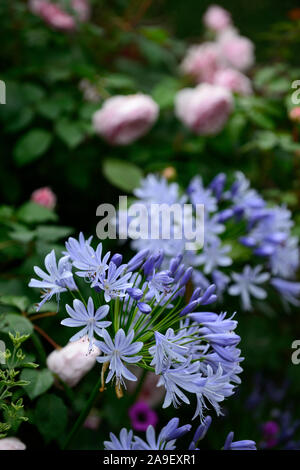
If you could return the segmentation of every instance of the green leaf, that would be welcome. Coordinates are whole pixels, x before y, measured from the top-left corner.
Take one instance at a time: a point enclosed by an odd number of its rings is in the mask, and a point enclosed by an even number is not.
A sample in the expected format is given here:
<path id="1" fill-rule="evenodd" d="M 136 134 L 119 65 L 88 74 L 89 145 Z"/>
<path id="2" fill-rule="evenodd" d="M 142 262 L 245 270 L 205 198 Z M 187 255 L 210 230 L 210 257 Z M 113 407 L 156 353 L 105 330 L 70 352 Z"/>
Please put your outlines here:
<path id="1" fill-rule="evenodd" d="M 27 297 L 23 296 L 6 295 L 2 295 L 1 297 L 0 295 L 0 303 L 4 305 L 14 306 L 22 312 L 26 311 L 30 303 L 29 299 Z"/>
<path id="2" fill-rule="evenodd" d="M 44 393 L 52 386 L 54 379 L 52 374 L 50 370 L 46 369 L 41 370 L 29 369 L 23 369 L 20 376 L 21 380 L 24 380 L 30 383 L 23 388 L 31 400 Z"/>
<path id="3" fill-rule="evenodd" d="M 128 76 L 129 75 L 118 74 L 117 73 L 108 75 L 104 78 L 104 85 L 109 88 L 118 90 L 119 89 L 129 89 L 131 90 L 135 88 L 135 82 L 133 78 Z"/>
<path id="4" fill-rule="evenodd" d="M 47 394 L 39 398 L 38 402 L 33 414 L 33 419 L 35 424 L 40 432 L 43 436 L 46 442 L 50 442 L 51 440 L 58 439 L 62 436 L 66 428 L 67 422 L 67 408 L 64 403 L 62 399 L 52 394 Z"/>
<path id="5" fill-rule="evenodd" d="M 82 127 L 79 122 L 75 122 L 64 119 L 60 119 L 57 123 L 55 128 L 56 132 L 61 139 L 71 148 L 75 148 L 81 143 L 84 138 L 85 134 Z"/>
<path id="6" fill-rule="evenodd" d="M 12 120 L 6 127 L 6 131 L 9 132 L 16 132 L 24 128 L 33 120 L 34 114 L 33 110 L 29 107 L 25 107 L 19 110 L 21 111 Z"/>
<path id="7" fill-rule="evenodd" d="M 1 329 L 4 333 L 8 333 L 10 332 L 14 334 L 18 332 L 22 335 L 30 335 L 33 331 L 33 326 L 31 322 L 26 318 L 23 316 L 17 314 L 11 313 L 9 313 L 4 315 L 3 327 Z"/>
<path id="8" fill-rule="evenodd" d="M 51 143 L 52 137 L 51 133 L 45 130 L 41 129 L 32 129 L 27 133 L 20 138 L 15 146 L 13 154 L 16 162 L 19 166 L 23 166 L 40 157 L 46 152 L 49 147 Z"/>
<path id="9" fill-rule="evenodd" d="M 36 234 L 38 238 L 49 242 L 53 241 L 54 242 L 60 239 L 63 239 L 69 236 L 73 231 L 73 229 L 69 227 L 52 226 L 52 225 L 46 226 L 48 225 L 39 225 L 36 230 Z"/>
<path id="10" fill-rule="evenodd" d="M 47 208 L 33 202 L 29 201 L 20 207 L 20 208 L 17 212 L 18 219 L 26 223 L 37 223 L 49 221 L 56 221 L 58 217 L 53 211 Z"/>
<path id="11" fill-rule="evenodd" d="M 107 159 L 103 165 L 103 172 L 107 179 L 115 186 L 125 191 L 130 192 L 138 186 L 143 176 L 142 170 L 133 164 L 126 161 L 114 159 Z"/>
<path id="12" fill-rule="evenodd" d="M 252 122 L 260 127 L 267 129 L 273 130 L 275 128 L 275 124 L 272 119 L 271 119 L 262 112 L 259 111 L 254 109 L 250 109 L 248 113 L 249 118 L 253 121 Z"/>
<path id="13" fill-rule="evenodd" d="M 256 141 L 257 146 L 262 150 L 270 150 L 275 147 L 278 143 L 278 138 L 276 134 L 270 131 L 259 131 L 261 132 L 257 132 L 255 141 Z"/>
<path id="14" fill-rule="evenodd" d="M 35 232 L 27 229 L 24 226 L 24 229 L 19 229 L 9 233 L 10 238 L 19 242 L 23 243 L 27 243 L 33 239 L 35 235 Z"/>
<path id="15" fill-rule="evenodd" d="M 158 85 L 156 85 L 152 91 L 152 95 L 153 99 L 157 102 L 161 109 L 172 107 L 174 104 L 174 99 L 177 92 L 179 88 L 179 84 L 177 79 L 171 77 L 167 77 L 161 81 Z"/>
<path id="16" fill-rule="evenodd" d="M 23 85 L 22 89 L 22 93 L 27 102 L 32 103 L 34 103 L 40 101 L 45 95 L 45 91 L 39 86 L 35 84 L 31 83 L 27 83 Z"/>

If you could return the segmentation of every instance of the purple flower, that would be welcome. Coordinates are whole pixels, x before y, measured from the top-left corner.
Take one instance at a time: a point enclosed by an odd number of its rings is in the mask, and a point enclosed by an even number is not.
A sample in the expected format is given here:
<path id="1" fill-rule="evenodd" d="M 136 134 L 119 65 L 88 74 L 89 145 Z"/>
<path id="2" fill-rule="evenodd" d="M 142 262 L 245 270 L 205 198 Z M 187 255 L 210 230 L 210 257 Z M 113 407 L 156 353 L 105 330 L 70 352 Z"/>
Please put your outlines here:
<path id="1" fill-rule="evenodd" d="M 132 428 L 137 431 L 146 431 L 149 425 L 155 427 L 158 421 L 158 417 L 156 412 L 151 409 L 148 404 L 140 400 L 130 407 L 128 412 L 131 422 Z"/>

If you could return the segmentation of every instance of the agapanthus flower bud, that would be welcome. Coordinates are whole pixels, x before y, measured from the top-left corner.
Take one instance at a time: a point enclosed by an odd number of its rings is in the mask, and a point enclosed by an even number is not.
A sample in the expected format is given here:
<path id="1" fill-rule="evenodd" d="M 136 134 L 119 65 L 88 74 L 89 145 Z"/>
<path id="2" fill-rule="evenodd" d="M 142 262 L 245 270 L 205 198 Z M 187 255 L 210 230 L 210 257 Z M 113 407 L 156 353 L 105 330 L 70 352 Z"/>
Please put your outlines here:
<path id="1" fill-rule="evenodd" d="M 139 302 L 137 305 L 138 309 L 143 313 L 145 314 L 149 314 L 152 310 L 150 306 L 150 305 L 147 304 L 143 302 Z"/>
<path id="2" fill-rule="evenodd" d="M 156 259 L 156 255 L 154 254 L 150 256 L 149 257 L 145 262 L 143 266 L 143 270 L 146 277 L 147 278 L 148 276 L 152 276 L 154 270 Z"/>
<path id="3" fill-rule="evenodd" d="M 115 96 L 106 100 L 101 109 L 96 112 L 93 117 L 93 124 L 95 131 L 110 143 L 114 145 L 127 145 L 133 142 L 147 133 L 157 119 L 159 110 L 157 105 L 150 96 L 141 93 L 137 94 L 124 96 Z"/>
<path id="4" fill-rule="evenodd" d="M 190 279 L 192 275 L 193 271 L 193 268 L 191 267 L 189 267 L 185 272 L 180 280 L 179 285 L 179 287 L 182 287 L 186 285 Z"/>
<path id="5" fill-rule="evenodd" d="M 226 221 L 232 217 L 233 217 L 234 213 L 235 212 L 231 209 L 225 209 L 222 211 L 220 211 L 217 217 L 218 222 L 220 222 L 222 223 Z"/>
<path id="6" fill-rule="evenodd" d="M 179 315 L 181 317 L 190 313 L 199 305 L 199 301 L 197 300 L 191 302 L 185 307 L 184 308 Z"/>
<path id="7" fill-rule="evenodd" d="M 88 353 L 89 343 L 89 338 L 86 336 L 77 341 L 68 343 L 66 346 L 59 350 L 55 350 L 47 357 L 47 365 L 50 370 L 58 376 L 71 387 L 74 387 L 90 369 L 92 369 L 96 362 L 96 357 L 102 353 L 99 348 L 94 345 L 91 351 Z"/>
<path id="8" fill-rule="evenodd" d="M 223 173 L 219 173 L 211 182 L 209 186 L 213 191 L 218 200 L 219 200 L 221 196 L 224 189 L 225 184 L 226 180 L 226 175 Z"/>
<path id="9" fill-rule="evenodd" d="M 233 108 L 233 101 L 231 93 L 224 88 L 216 85 L 212 85 L 205 83 L 193 88 L 185 88 L 178 92 L 175 101 L 175 111 L 178 118 L 189 128 L 197 134 L 202 135 L 213 135 L 219 133 L 224 127 Z"/>
<path id="10" fill-rule="evenodd" d="M 128 263 L 127 265 L 127 269 L 130 271 L 134 271 L 139 268 L 144 261 L 146 257 L 147 257 L 149 253 L 149 249 L 145 249 L 140 251 L 135 255 L 133 257 Z"/>
<path id="11" fill-rule="evenodd" d="M 128 288 L 127 291 L 128 295 L 135 300 L 138 300 L 142 298 L 144 294 L 142 290 L 137 288 Z"/>
<path id="12" fill-rule="evenodd" d="M 0 451 L 5 450 L 14 450 L 12 451 L 19 450 L 24 450 L 26 449 L 26 445 L 16 437 L 8 437 L 0 439 Z"/>
<path id="13" fill-rule="evenodd" d="M 207 305 L 214 302 L 216 300 L 216 296 L 214 295 L 216 291 L 216 287 L 215 284 L 211 284 L 205 291 L 203 295 L 200 297 L 199 302 L 202 305 Z"/>
<path id="14" fill-rule="evenodd" d="M 33 192 L 31 196 L 31 200 L 36 203 L 49 209 L 54 209 L 56 205 L 56 196 L 53 192 L 49 187 L 44 187 L 38 189 Z"/>
<path id="15" fill-rule="evenodd" d="M 121 265 L 123 257 L 121 254 L 120 254 L 117 253 L 112 256 L 111 261 L 112 262 L 118 267 Z"/>
<path id="16" fill-rule="evenodd" d="M 174 258 L 171 259 L 170 262 L 169 268 L 171 275 L 174 275 L 178 268 L 183 258 L 183 256 L 184 255 L 180 254 Z"/>
<path id="17" fill-rule="evenodd" d="M 256 445 L 254 441 L 250 440 L 245 440 L 233 442 L 234 434 L 233 432 L 230 432 L 227 437 L 224 445 L 223 450 L 256 450 Z"/>
<path id="18" fill-rule="evenodd" d="M 193 292 L 192 297 L 191 295 L 190 301 L 198 300 L 200 297 L 200 293 L 201 295 L 202 289 L 199 287 L 197 287 Z"/>
<path id="19" fill-rule="evenodd" d="M 194 435 L 192 442 L 193 442 L 197 445 L 198 441 L 204 439 L 211 424 L 212 420 L 213 419 L 209 416 L 206 416 L 204 420 L 198 427 Z"/>

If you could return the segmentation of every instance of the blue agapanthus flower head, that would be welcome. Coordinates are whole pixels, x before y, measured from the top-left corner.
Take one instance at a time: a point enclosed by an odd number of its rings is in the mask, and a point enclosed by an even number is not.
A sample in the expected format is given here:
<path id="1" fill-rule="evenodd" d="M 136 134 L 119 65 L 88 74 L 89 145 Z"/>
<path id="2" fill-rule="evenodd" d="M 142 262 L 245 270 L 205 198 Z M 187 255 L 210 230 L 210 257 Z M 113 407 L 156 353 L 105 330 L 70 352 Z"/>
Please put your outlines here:
<path id="1" fill-rule="evenodd" d="M 196 288 L 190 292 L 190 285 L 193 274 L 193 268 L 184 264 L 184 257 L 181 253 L 171 258 L 165 257 L 163 252 L 151 253 L 146 249 L 136 254 L 128 263 L 123 263 L 122 255 L 105 253 L 101 242 L 93 248 L 91 238 L 87 239 L 81 234 L 78 240 L 71 238 L 67 241 L 65 257 L 57 265 L 53 251 L 47 256 L 45 262 L 49 275 L 36 267 L 35 271 L 43 281 L 31 281 L 30 286 L 49 288 L 49 292 L 43 295 L 43 303 L 54 294 L 64 294 L 66 299 L 65 306 L 67 317 L 61 321 L 62 325 L 76 329 L 71 341 L 87 336 L 89 340 L 88 353 L 96 344 L 101 353 L 96 361 L 102 366 L 101 375 L 101 390 L 113 383 L 117 396 L 121 397 L 126 389 L 126 381 L 138 381 L 133 366 L 154 372 L 158 377 L 158 385 L 165 388 L 163 407 L 194 403 L 195 415 L 203 419 L 205 408 L 212 406 L 219 414 L 222 401 L 233 393 L 241 369 L 240 364 L 239 336 L 234 333 L 237 323 L 232 317 L 207 311 L 217 299 L 216 286 L 212 284 L 204 288 Z M 180 434 L 173 422 L 165 430 L 173 431 L 171 442 Z M 149 429 L 148 444 L 160 446 L 153 432 Z M 119 444 L 129 446 L 130 435 L 123 432 Z M 76 296 L 71 305 L 71 295 Z M 77 276 L 76 285 L 73 276 Z"/>
<path id="2" fill-rule="evenodd" d="M 280 294 L 284 291 L 277 288 L 281 281 L 288 282 L 289 290 L 294 282 L 293 295 L 279 295 L 285 307 L 290 303 L 294 304 L 300 301 L 300 294 L 295 277 L 300 264 L 298 238 L 291 233 L 294 225 L 291 213 L 284 205 L 271 205 L 255 190 L 242 172 L 236 172 L 232 181 L 223 173 L 219 174 L 206 186 L 201 176 L 196 175 L 189 184 L 184 197 L 179 195 L 179 187 L 169 183 L 161 177 L 152 174 L 148 176 L 134 192 L 139 202 L 171 205 L 188 203 L 195 208 L 199 204 L 204 204 L 204 245 L 200 249 L 196 243 L 186 250 L 186 240 L 183 235 L 180 240 L 160 237 L 156 239 L 139 238 L 132 241 L 132 248 L 136 250 L 148 248 L 150 256 L 154 256 L 159 250 L 165 253 L 163 268 L 166 268 L 168 259 L 174 258 L 180 254 L 186 266 L 192 266 L 194 270 L 192 280 L 195 286 L 206 287 L 213 283 L 217 286 L 218 300 L 224 303 L 229 296 L 238 297 L 243 310 L 251 310 L 259 305 L 260 300 L 273 302 L 272 290 Z M 170 234 L 176 233 L 176 223 L 174 223 Z M 184 227 L 190 221 L 183 218 Z M 195 209 L 191 216 L 195 220 Z"/>

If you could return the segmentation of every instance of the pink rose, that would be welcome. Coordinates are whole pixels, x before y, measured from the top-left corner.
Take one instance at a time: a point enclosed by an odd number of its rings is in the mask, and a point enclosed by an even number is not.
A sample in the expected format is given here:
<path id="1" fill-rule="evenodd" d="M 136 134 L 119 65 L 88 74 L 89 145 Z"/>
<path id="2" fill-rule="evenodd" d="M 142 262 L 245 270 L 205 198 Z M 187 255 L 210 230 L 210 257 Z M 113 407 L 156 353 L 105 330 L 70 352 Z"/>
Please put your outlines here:
<path id="1" fill-rule="evenodd" d="M 26 448 L 25 444 L 15 437 L 5 437 L 7 438 L 0 439 L 0 451 L 5 450 L 25 450 Z"/>
<path id="2" fill-rule="evenodd" d="M 95 131 L 110 143 L 116 145 L 127 145 L 136 140 L 147 132 L 156 120 L 158 116 L 158 106 L 150 96 L 139 93 L 137 94 L 124 96 L 118 95 L 108 99 L 104 103 L 101 109 L 94 113 L 93 120 L 93 124 Z"/>
<path id="3" fill-rule="evenodd" d="M 56 204 L 56 196 L 49 187 L 44 187 L 38 189 L 33 192 L 31 196 L 31 200 L 35 203 L 50 209 L 54 209 L 54 208 Z"/>
<path id="4" fill-rule="evenodd" d="M 233 69 L 220 69 L 215 75 L 214 84 L 222 86 L 227 89 L 233 92 L 243 95 L 249 95 L 252 93 L 252 89 L 251 82 L 248 77 L 243 74 L 237 70 Z"/>
<path id="5" fill-rule="evenodd" d="M 47 365 L 50 370 L 57 375 L 66 383 L 71 387 L 74 387 L 81 379 L 84 375 L 92 369 L 96 362 L 96 357 L 100 355 L 100 349 L 94 345 L 92 351 L 88 353 L 89 341 L 86 335 L 84 337 L 77 341 L 73 342 L 69 342 L 66 346 L 59 350 L 55 350 L 47 357 Z"/>
<path id="6" fill-rule="evenodd" d="M 83 22 L 85 22 L 89 20 L 90 16 L 90 7 L 89 0 L 72 0 L 72 1 L 71 5 L 74 10 L 75 14 L 78 15 L 79 20 Z"/>
<path id="7" fill-rule="evenodd" d="M 221 7 L 217 5 L 213 5 L 209 7 L 204 15 L 203 19 L 205 26 L 215 31 L 221 31 L 227 28 L 231 23 L 231 17 L 230 13 Z"/>
<path id="8" fill-rule="evenodd" d="M 76 19 L 82 21 L 86 21 L 89 17 L 90 11 L 89 0 L 71 0 L 71 8 L 74 12 L 74 16 L 63 10 L 63 9 L 60 5 L 56 3 L 52 3 L 47 0 L 30 0 L 29 7 L 33 13 L 39 16 L 48 24 L 56 29 L 64 31 L 73 31 L 76 27 Z"/>
<path id="9" fill-rule="evenodd" d="M 255 60 L 254 53 L 254 46 L 253 42 L 249 39 L 245 37 L 239 35 L 237 31 L 232 28 L 227 30 L 220 34 L 218 39 L 218 43 L 220 48 L 220 53 L 224 61 L 227 66 L 235 68 L 239 70 L 244 71 L 248 69 L 253 65 Z"/>
<path id="10" fill-rule="evenodd" d="M 195 89 L 188 88 L 178 91 L 175 102 L 175 111 L 178 118 L 189 128 L 199 135 L 213 135 L 218 133 L 222 130 L 228 119 L 230 113 L 233 107 L 233 100 L 232 95 L 229 91 L 222 87 L 205 83 L 198 85 Z"/>
<path id="11" fill-rule="evenodd" d="M 212 83 L 214 79 L 215 74 L 221 65 L 221 61 L 219 53 L 219 47 L 217 43 L 207 42 L 200 45 L 196 45 L 192 46 L 188 49 L 187 54 L 183 61 L 181 65 L 182 70 L 185 74 L 193 76 L 198 82 L 205 82 Z"/>

